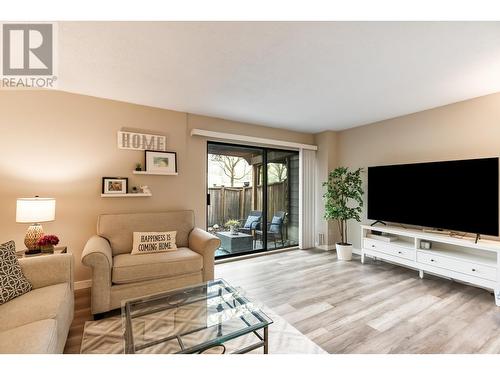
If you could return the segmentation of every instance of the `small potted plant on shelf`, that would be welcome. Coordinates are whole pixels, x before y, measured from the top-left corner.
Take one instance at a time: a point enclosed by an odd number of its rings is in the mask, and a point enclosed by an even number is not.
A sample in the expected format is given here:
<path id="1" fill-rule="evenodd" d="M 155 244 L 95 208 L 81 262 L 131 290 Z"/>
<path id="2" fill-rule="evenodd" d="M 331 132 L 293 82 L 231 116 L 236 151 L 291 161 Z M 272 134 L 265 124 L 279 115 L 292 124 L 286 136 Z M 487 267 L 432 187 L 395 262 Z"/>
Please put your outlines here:
<path id="1" fill-rule="evenodd" d="M 55 235 L 44 235 L 39 239 L 37 243 L 43 253 L 48 253 L 50 254 L 54 252 L 54 246 L 58 244 L 59 240 L 57 236 Z"/>
<path id="2" fill-rule="evenodd" d="M 140 163 L 136 163 L 135 171 L 142 171 L 142 164 Z"/>
<path id="3" fill-rule="evenodd" d="M 360 215 L 362 211 L 363 201 L 362 197 L 364 193 L 362 187 L 362 182 L 361 178 L 362 168 L 352 171 L 345 167 L 339 167 L 329 173 L 328 180 L 322 184 L 327 188 L 324 195 L 325 201 L 325 211 L 324 218 L 327 220 L 333 220 L 337 222 L 340 235 L 340 242 L 336 243 L 337 256 L 339 260 L 352 260 L 352 244 L 348 242 L 348 234 L 347 221 L 353 219 L 359 222 L 361 221 Z"/>
<path id="4" fill-rule="evenodd" d="M 238 234 L 238 230 L 240 223 L 238 220 L 232 219 L 226 222 L 225 226 L 230 228 L 230 232 L 232 235 L 236 235 Z"/>

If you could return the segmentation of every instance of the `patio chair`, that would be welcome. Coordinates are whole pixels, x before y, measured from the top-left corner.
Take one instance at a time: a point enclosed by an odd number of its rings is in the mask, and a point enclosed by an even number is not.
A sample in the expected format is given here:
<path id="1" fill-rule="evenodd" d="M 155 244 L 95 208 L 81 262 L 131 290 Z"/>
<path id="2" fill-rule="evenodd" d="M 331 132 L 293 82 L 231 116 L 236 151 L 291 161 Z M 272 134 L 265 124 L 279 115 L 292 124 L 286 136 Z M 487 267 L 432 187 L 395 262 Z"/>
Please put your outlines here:
<path id="1" fill-rule="evenodd" d="M 262 217 L 262 211 L 258 211 L 256 210 L 254 211 L 250 211 L 250 212 L 246 220 L 244 219 L 240 220 L 241 222 L 245 221 L 244 225 L 239 228 L 240 232 L 248 234 L 253 235 L 255 230 L 260 229 L 260 225 Z"/>
<path id="2" fill-rule="evenodd" d="M 273 216 L 272 220 L 267 226 L 267 238 L 269 242 L 269 238 L 274 241 L 275 249 L 277 246 L 277 240 L 279 239 L 284 248 L 284 238 L 283 231 L 284 223 L 287 213 L 283 211 L 277 211 Z M 263 239 L 263 230 L 255 230 L 256 236 L 260 236 L 261 239 Z"/>

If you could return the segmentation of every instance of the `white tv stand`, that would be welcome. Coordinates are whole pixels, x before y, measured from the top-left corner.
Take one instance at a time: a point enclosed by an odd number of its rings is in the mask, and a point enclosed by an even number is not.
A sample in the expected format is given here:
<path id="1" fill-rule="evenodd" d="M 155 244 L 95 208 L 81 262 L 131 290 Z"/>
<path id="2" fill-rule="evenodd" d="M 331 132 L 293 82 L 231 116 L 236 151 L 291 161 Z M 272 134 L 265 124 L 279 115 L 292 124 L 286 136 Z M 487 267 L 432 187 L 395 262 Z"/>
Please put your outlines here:
<path id="1" fill-rule="evenodd" d="M 375 226 L 361 225 L 361 260 L 362 264 L 367 256 L 376 259 L 380 259 L 418 270 L 420 278 L 424 278 L 424 272 L 468 283 L 494 291 L 496 305 L 500 307 L 500 242 L 495 241 L 481 240 L 476 244 L 472 238 L 459 238 L 441 234 L 425 232 L 417 229 L 405 229 L 393 226 Z M 391 241 L 382 238 L 370 237 L 372 230 L 381 232 L 386 236 L 394 236 Z M 421 249 L 420 243 L 423 240 L 432 242 L 432 249 Z"/>

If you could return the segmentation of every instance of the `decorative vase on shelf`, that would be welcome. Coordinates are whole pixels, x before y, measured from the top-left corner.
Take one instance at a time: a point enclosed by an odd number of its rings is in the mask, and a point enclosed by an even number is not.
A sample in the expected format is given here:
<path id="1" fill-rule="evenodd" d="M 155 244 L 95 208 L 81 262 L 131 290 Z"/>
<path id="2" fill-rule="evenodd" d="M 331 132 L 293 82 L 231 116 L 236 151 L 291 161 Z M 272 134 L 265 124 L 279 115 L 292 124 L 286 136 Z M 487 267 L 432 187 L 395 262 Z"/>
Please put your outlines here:
<path id="1" fill-rule="evenodd" d="M 230 233 L 233 235 L 237 235 L 238 233 L 237 227 L 235 226 L 230 226 Z"/>

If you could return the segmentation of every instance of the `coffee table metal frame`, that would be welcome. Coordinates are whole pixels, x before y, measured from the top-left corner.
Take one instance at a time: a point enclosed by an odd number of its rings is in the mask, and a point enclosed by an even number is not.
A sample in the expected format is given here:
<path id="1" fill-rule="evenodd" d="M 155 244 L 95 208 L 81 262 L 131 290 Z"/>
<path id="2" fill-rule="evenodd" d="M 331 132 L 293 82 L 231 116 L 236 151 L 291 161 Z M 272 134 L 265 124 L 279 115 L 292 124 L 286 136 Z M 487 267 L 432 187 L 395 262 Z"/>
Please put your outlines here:
<path id="1" fill-rule="evenodd" d="M 164 337 L 139 345 L 135 345 L 132 328 L 132 319 L 154 313 L 187 305 L 205 300 L 222 296 L 223 289 L 232 294 L 233 298 L 233 305 L 228 301 L 223 301 L 231 310 L 239 305 L 246 305 L 251 302 L 223 279 L 218 279 L 196 285 L 146 297 L 122 301 L 122 320 L 124 327 L 125 354 L 131 354 L 164 342 L 176 339 L 181 350 L 171 354 L 183 354 L 200 353 L 215 347 L 223 347 L 225 352 L 224 342 L 249 334 L 253 334 L 258 338 L 257 342 L 237 350 L 232 354 L 243 354 L 262 347 L 265 355 L 269 353 L 269 335 L 268 328 L 273 322 L 268 316 L 259 309 L 248 311 L 258 320 L 258 324 L 252 324 L 243 316 L 238 317 L 246 324 L 245 328 L 225 334 L 222 333 L 222 323 L 217 323 L 217 338 L 189 347 L 185 346 L 182 337 L 208 328 L 210 327 L 200 327 L 180 333 Z M 169 307 L 162 306 L 137 312 L 132 311 L 133 307 L 139 305 L 161 300 L 168 303 Z M 203 287 L 207 294 L 191 299 L 189 293 L 193 293 Z M 208 294 L 208 288 L 218 284 L 224 289 L 219 288 L 217 293 Z M 169 300 L 177 300 L 178 302 L 169 303 Z M 262 335 L 258 330 L 263 330 Z M 218 305 L 222 310 L 222 304 Z"/>

